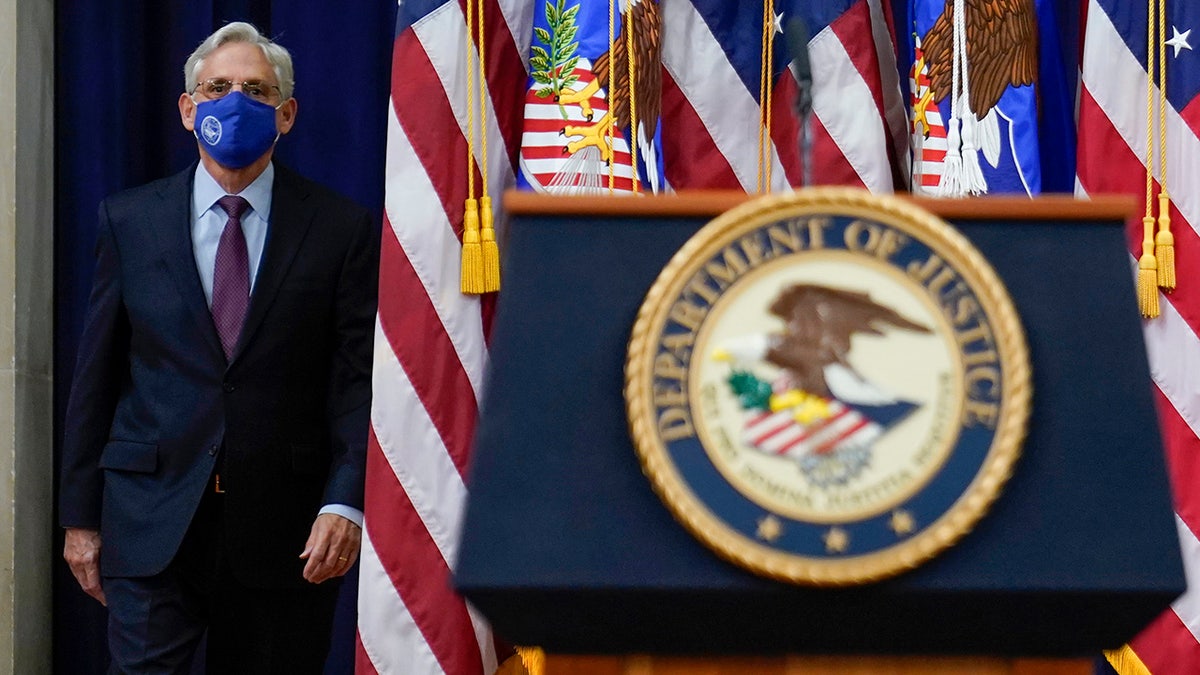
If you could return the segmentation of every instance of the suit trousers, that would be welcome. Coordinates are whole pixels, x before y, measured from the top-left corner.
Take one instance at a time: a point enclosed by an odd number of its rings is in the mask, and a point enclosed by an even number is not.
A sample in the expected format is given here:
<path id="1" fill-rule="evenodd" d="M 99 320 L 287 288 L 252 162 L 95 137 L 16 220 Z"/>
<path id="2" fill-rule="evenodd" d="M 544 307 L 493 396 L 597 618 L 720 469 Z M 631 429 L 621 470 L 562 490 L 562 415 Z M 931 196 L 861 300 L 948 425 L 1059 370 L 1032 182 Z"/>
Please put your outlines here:
<path id="1" fill-rule="evenodd" d="M 162 674 L 191 673 L 202 639 L 208 634 L 204 659 L 206 672 L 217 674 L 258 673 L 322 673 L 329 646 L 332 622 L 340 578 L 319 584 L 287 588 L 250 588 L 238 581 L 230 568 L 222 538 L 222 497 L 209 486 L 176 555 L 165 571 L 149 577 L 107 577 L 102 580 L 109 611 L 110 673 Z M 305 542 L 295 543 L 298 556 Z"/>

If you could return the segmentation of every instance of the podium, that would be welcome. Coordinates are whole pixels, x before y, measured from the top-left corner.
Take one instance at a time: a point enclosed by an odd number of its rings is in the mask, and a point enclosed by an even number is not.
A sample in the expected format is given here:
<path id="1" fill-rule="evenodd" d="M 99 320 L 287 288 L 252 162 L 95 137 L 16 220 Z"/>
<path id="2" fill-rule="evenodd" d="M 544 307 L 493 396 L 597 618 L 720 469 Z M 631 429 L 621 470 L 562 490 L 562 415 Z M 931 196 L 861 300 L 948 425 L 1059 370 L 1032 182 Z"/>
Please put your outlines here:
<path id="1" fill-rule="evenodd" d="M 643 475 L 628 430 L 623 395 L 623 371 L 631 326 L 646 293 L 667 261 L 706 221 L 749 198 L 742 194 L 702 193 L 640 198 L 568 198 L 509 193 L 504 202 L 512 217 L 504 244 L 503 283 L 491 333 L 491 368 L 482 402 L 455 584 L 506 641 L 545 647 L 552 667 L 560 654 L 613 655 L 593 672 L 678 672 L 682 670 L 612 670 L 624 655 L 775 659 L 772 672 L 853 672 L 792 669 L 804 655 L 987 657 L 1013 663 L 1028 657 L 1077 659 L 1122 645 L 1185 589 L 1123 223 L 1134 204 L 1117 198 L 1078 202 L 1069 198 L 914 201 L 955 225 L 990 262 L 1007 288 L 1023 322 L 1031 360 L 1034 393 L 1027 438 L 1015 471 L 989 512 L 960 542 L 913 570 L 874 584 L 843 588 L 803 587 L 758 577 L 717 557 L 676 522 Z M 1051 670 L 997 670 L 993 672 L 1080 672 L 1079 661 Z"/>

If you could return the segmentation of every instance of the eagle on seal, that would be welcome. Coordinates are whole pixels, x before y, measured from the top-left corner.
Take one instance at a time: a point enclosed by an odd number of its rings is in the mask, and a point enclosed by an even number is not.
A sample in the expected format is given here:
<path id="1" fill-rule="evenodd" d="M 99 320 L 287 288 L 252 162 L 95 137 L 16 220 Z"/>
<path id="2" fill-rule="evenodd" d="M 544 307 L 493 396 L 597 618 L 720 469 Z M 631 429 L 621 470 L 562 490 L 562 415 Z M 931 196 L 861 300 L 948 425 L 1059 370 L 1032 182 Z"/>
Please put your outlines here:
<path id="1" fill-rule="evenodd" d="M 887 328 L 930 334 L 931 330 L 872 300 L 867 293 L 798 282 L 784 287 L 766 309 L 784 322 L 784 331 L 737 336 L 723 341 L 712 358 L 730 363 L 731 369 L 727 382 L 744 413 L 743 443 L 764 454 L 792 458 L 815 486 L 843 485 L 860 474 L 871 462 L 873 445 L 886 431 L 916 410 L 921 404 L 900 399 L 858 374 L 850 364 L 851 339 L 855 334 L 882 335 Z M 754 372 L 754 364 L 765 361 L 781 370 L 769 380 Z"/>
<path id="2" fill-rule="evenodd" d="M 828 380 L 833 377 L 839 385 L 857 380 L 859 391 L 867 382 L 854 371 L 848 360 L 852 336 L 856 334 L 883 335 L 882 328 L 888 326 L 921 333 L 930 333 L 929 329 L 872 300 L 867 293 L 809 284 L 794 284 L 784 289 L 768 308 L 769 313 L 785 321 L 785 331 L 772 337 L 764 356 L 765 360 L 784 369 L 795 388 L 827 398 L 845 398 L 845 392 L 835 391 Z"/>

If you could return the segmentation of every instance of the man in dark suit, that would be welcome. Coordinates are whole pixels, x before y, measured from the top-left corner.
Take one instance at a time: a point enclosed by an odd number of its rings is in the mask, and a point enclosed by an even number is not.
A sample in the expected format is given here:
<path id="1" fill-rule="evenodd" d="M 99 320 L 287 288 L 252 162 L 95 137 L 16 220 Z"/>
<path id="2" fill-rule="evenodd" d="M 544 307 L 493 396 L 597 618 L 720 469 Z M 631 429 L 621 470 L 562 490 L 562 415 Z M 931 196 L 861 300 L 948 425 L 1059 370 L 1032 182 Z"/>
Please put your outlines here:
<path id="1" fill-rule="evenodd" d="M 296 116 L 290 55 L 246 23 L 227 24 L 203 42 L 185 65 L 186 92 L 178 99 L 182 124 L 197 137 L 200 161 L 181 174 L 109 197 L 101 206 L 95 277 L 67 414 L 61 482 L 60 519 L 67 532 L 64 555 L 83 589 L 109 608 L 109 639 L 114 671 L 144 673 L 186 672 L 206 631 L 209 673 L 320 672 L 327 649 L 338 578 L 352 566 L 359 550 L 376 288 L 378 236 L 365 210 L 271 161 L 276 138 L 292 129 Z"/>

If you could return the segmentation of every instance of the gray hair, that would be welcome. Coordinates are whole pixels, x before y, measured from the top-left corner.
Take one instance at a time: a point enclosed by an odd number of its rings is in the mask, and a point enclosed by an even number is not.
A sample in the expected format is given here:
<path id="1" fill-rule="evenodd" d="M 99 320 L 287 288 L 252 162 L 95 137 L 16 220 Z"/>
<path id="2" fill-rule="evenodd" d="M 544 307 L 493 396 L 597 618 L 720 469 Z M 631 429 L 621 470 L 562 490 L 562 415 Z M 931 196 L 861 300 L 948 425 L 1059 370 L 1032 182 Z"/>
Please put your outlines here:
<path id="1" fill-rule="evenodd" d="M 198 78 L 204 59 L 225 43 L 240 42 L 257 45 L 273 68 L 283 100 L 291 98 L 294 88 L 294 73 L 291 55 L 288 50 L 262 35 L 253 25 L 243 22 L 234 22 L 220 28 L 204 40 L 189 57 L 184 65 L 185 91 L 190 94 L 194 92 L 198 85 Z"/>

